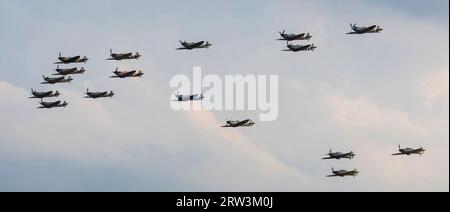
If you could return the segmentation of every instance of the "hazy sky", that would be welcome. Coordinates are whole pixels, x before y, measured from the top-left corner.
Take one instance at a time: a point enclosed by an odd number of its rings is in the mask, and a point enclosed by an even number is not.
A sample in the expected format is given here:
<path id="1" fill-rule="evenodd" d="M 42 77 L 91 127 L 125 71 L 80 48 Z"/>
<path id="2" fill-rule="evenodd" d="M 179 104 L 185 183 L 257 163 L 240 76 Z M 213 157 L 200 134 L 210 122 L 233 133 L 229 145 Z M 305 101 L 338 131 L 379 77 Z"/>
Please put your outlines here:
<path id="1" fill-rule="evenodd" d="M 448 0 L 308 1 L 293 0 L 203 1 L 71 1 L 44 0 L 38 1 L 16 1 L 0 0 L 0 45 L 2 53 L 0 60 L 0 191 L 449 191 L 449 27 Z M 169 80 L 176 74 L 192 74 L 192 66 L 202 66 L 204 74 L 279 74 L 280 114 L 278 121 L 257 124 L 253 129 L 220 129 L 226 119 L 257 118 L 258 111 L 173 112 L 170 107 L 169 97 L 175 90 L 169 87 Z M 51 75 L 58 52 L 68 55 L 86 55 L 92 60 L 84 66 L 89 72 L 83 76 L 77 76 L 71 85 L 41 86 L 42 74 Z M 280 51 L 286 44 L 276 40 L 283 29 L 289 32 L 309 32 L 314 36 L 312 40 L 319 48 L 314 52 L 292 54 Z M 30 88 L 41 90 L 59 90 L 69 105 L 66 109 L 37 110 L 38 101 L 28 99 Z M 211 49 L 189 52 L 177 52 L 178 40 L 209 40 L 215 44 Z M 146 74 L 142 79 L 116 80 L 107 78 L 117 66 L 132 69 L 142 69 Z M 386 30 L 380 34 L 348 36 L 349 22 L 364 25 L 379 24 Z M 143 56 L 140 61 L 106 62 L 110 48 L 119 51 L 139 51 Z M 331 148 L 342 151 L 356 151 L 357 157 L 352 161 L 323 161 L 319 159 Z M 428 150 L 423 157 L 392 157 L 398 146 L 423 147 Z M 81 97 L 88 86 L 92 90 L 114 90 L 117 95 L 114 99 L 88 100 Z M 358 178 L 328 179 L 332 166 L 337 169 L 360 169 Z"/>

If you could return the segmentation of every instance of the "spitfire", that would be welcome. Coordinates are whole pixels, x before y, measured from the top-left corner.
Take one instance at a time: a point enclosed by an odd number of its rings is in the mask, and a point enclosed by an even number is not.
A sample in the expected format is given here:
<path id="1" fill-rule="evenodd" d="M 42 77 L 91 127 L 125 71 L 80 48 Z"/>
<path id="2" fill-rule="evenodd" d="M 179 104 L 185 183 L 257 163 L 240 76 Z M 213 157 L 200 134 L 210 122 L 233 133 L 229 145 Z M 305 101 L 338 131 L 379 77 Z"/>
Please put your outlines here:
<path id="1" fill-rule="evenodd" d="M 111 98 L 115 95 L 113 91 L 111 91 L 108 93 L 107 91 L 103 92 L 90 92 L 89 89 L 87 89 L 85 98 L 90 98 L 94 99 L 101 98 Z"/>
<path id="2" fill-rule="evenodd" d="M 321 158 L 324 160 L 333 159 L 339 160 L 342 159 L 347 159 L 352 160 L 356 155 L 352 152 L 346 153 L 336 152 L 332 152 L 332 149 L 331 148 L 328 154 L 326 155 L 330 157 Z"/>
<path id="3" fill-rule="evenodd" d="M 68 78 L 62 77 L 55 77 L 55 78 L 43 76 L 44 82 L 40 83 L 43 84 L 51 84 L 66 83 L 70 83 L 73 79 L 69 76 Z"/>
<path id="4" fill-rule="evenodd" d="M 52 74 L 55 76 L 63 76 L 72 75 L 83 74 L 87 71 L 82 67 L 79 71 L 75 66 L 75 68 L 65 69 L 59 67 L 59 64 L 58 67 L 54 70 L 58 73 Z"/>
<path id="5" fill-rule="evenodd" d="M 423 148 L 422 147 L 417 149 L 409 148 L 401 148 L 400 144 L 398 147 L 399 149 L 399 153 L 391 154 L 394 156 L 405 155 L 409 156 L 410 155 L 414 155 L 414 154 L 422 156 L 425 152 L 426 150 Z"/>
<path id="6" fill-rule="evenodd" d="M 81 56 L 67 57 L 63 57 L 61 53 L 59 53 L 59 57 L 58 58 L 59 62 L 55 62 L 55 64 L 63 64 L 80 63 L 85 63 L 89 60 L 85 55 L 82 59 Z"/>
<path id="7" fill-rule="evenodd" d="M 229 128 L 246 127 L 251 127 L 255 125 L 255 122 L 249 119 L 241 121 L 238 120 L 236 121 L 228 121 L 227 120 L 226 125 L 222 126 L 224 128 Z"/>
<path id="8" fill-rule="evenodd" d="M 200 49 L 204 48 L 208 49 L 208 48 L 213 45 L 207 41 L 191 42 L 183 41 L 179 41 L 182 46 L 182 47 L 176 49 L 179 50 L 187 50 Z"/>
<path id="9" fill-rule="evenodd" d="M 309 41 L 312 37 L 310 34 L 310 33 L 292 34 L 286 34 L 285 30 L 282 31 L 284 32 L 279 32 L 279 33 L 282 38 L 277 40 L 282 41 L 288 41 L 301 40 L 305 40 Z"/>
<path id="10" fill-rule="evenodd" d="M 329 177 L 342 177 L 351 176 L 356 177 L 359 173 L 360 172 L 356 169 L 352 170 L 353 171 L 341 170 L 337 170 L 337 171 L 332 168 L 332 173 L 334 174 L 326 176 Z"/>
<path id="11" fill-rule="evenodd" d="M 49 102 L 44 102 L 42 101 L 40 102 L 41 106 L 37 108 L 42 109 L 47 109 L 63 107 L 65 108 L 68 104 L 68 103 L 64 101 L 62 104 L 61 101 Z"/>
<path id="12" fill-rule="evenodd" d="M 297 52 L 301 51 L 313 51 L 317 48 L 314 44 L 302 45 L 298 45 L 290 44 L 288 41 L 287 45 L 287 49 L 282 50 L 285 51 Z"/>
<path id="13" fill-rule="evenodd" d="M 42 100 L 44 98 L 59 97 L 60 95 L 61 94 L 57 91 L 39 92 L 32 89 L 31 88 L 31 92 L 33 96 L 28 98 L 37 98 Z"/>
<path id="14" fill-rule="evenodd" d="M 188 101 L 200 101 L 204 99 L 204 98 L 203 94 L 187 95 L 181 95 L 178 93 L 176 94 L 175 95 L 176 99 L 175 101 L 183 102 Z"/>
<path id="15" fill-rule="evenodd" d="M 109 78 L 134 78 L 139 77 L 139 78 L 143 76 L 145 74 L 141 71 L 135 71 L 137 70 L 129 71 L 119 71 L 119 70 L 117 67 L 116 69 L 113 73 L 114 75 Z"/>
<path id="16" fill-rule="evenodd" d="M 138 60 L 141 56 L 137 51 L 135 54 L 131 53 L 113 53 L 113 51 L 114 50 L 110 49 L 110 54 L 111 58 L 106 59 L 109 60 L 118 60 L 116 61 L 125 60 L 133 60 L 131 59 Z"/>
<path id="17" fill-rule="evenodd" d="M 357 25 L 355 24 L 350 24 L 350 26 L 353 31 L 346 34 L 358 34 L 375 33 L 379 33 L 384 30 L 379 26 L 377 25 L 373 25 L 368 27 L 357 27 Z"/>

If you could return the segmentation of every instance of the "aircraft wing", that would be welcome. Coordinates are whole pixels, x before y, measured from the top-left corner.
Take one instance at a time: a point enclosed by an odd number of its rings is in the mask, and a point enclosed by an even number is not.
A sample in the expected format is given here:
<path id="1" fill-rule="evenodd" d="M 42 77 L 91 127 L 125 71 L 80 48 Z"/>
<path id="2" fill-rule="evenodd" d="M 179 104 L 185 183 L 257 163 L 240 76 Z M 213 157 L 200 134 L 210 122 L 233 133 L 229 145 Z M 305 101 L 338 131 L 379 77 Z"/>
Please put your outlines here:
<path id="1" fill-rule="evenodd" d="M 199 41 L 201 42 L 198 42 L 191 46 L 194 48 L 198 48 L 202 46 L 205 42 L 203 41 Z"/>
<path id="2" fill-rule="evenodd" d="M 130 76 L 133 76 L 136 72 L 137 71 L 130 71 L 122 75 L 128 77 Z"/>
<path id="3" fill-rule="evenodd" d="M 391 154 L 394 156 L 404 155 L 404 153 L 394 153 L 396 154 Z"/>
<path id="4" fill-rule="evenodd" d="M 335 159 L 332 157 L 324 157 L 326 158 L 321 158 L 324 160 Z"/>
<path id="5" fill-rule="evenodd" d="M 250 120 L 245 120 L 243 121 L 242 121 L 234 125 L 236 127 L 242 126 L 248 123 Z"/>
<path id="6" fill-rule="evenodd" d="M 378 26 L 374 25 L 369 27 L 368 27 L 363 30 L 363 31 L 368 32 L 372 31 Z"/>
<path id="7" fill-rule="evenodd" d="M 328 175 L 325 177 L 338 177 L 340 175 Z"/>

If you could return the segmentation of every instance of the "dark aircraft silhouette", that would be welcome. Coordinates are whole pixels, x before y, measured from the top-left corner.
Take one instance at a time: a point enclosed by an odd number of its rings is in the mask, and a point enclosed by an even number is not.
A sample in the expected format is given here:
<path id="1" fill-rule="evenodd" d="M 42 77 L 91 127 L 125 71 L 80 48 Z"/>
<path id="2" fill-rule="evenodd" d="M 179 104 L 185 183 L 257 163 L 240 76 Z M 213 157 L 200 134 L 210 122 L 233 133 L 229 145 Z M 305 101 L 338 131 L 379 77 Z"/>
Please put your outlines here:
<path id="1" fill-rule="evenodd" d="M 109 97 L 111 98 L 115 95 L 113 91 L 111 91 L 108 93 L 107 91 L 103 92 L 90 92 L 88 88 L 85 94 L 88 95 L 84 98 L 91 98 L 95 99 L 100 98 L 105 98 Z"/>
<path id="2" fill-rule="evenodd" d="M 227 128 L 231 128 L 244 127 L 251 127 L 255 125 L 255 122 L 249 119 L 241 121 L 237 120 L 239 121 L 227 121 L 226 125 L 221 127 Z"/>
<path id="3" fill-rule="evenodd" d="M 324 160 L 333 159 L 341 160 L 339 159 L 347 159 L 352 160 L 356 155 L 352 152 L 346 153 L 336 152 L 332 152 L 332 150 L 331 148 L 328 154 L 326 154 L 330 157 L 321 158 Z"/>
<path id="4" fill-rule="evenodd" d="M 58 77 L 54 78 L 43 76 L 44 80 L 45 81 L 40 84 L 50 84 L 65 83 L 69 83 L 73 80 L 70 76 L 66 79 L 63 75 L 63 77 Z"/>
<path id="5" fill-rule="evenodd" d="M 288 49 L 282 50 L 285 51 L 290 51 L 294 52 L 305 51 L 313 51 L 317 48 L 314 44 L 302 45 L 298 45 L 290 44 L 288 41 L 287 46 Z"/>
<path id="6" fill-rule="evenodd" d="M 357 27 L 356 24 L 350 24 L 351 28 L 353 31 L 346 34 L 358 34 L 375 33 L 379 33 L 383 30 L 380 26 L 376 25 L 374 25 L 367 27 Z"/>
<path id="7" fill-rule="evenodd" d="M 62 64 L 79 63 L 85 63 L 89 60 L 85 55 L 82 59 L 81 56 L 67 57 L 63 57 L 62 58 L 61 53 L 59 53 L 59 57 L 58 58 L 59 62 L 54 63 L 57 64 Z"/>
<path id="8" fill-rule="evenodd" d="M 408 155 L 408 156 L 410 155 L 417 154 L 422 156 L 426 150 L 423 148 L 422 147 L 418 149 L 408 148 L 401 148 L 400 144 L 398 147 L 399 147 L 399 152 L 401 153 L 392 154 L 393 156 L 404 155 Z"/>
<path id="9" fill-rule="evenodd" d="M 33 96 L 28 98 L 35 98 L 40 99 L 54 97 L 59 97 L 60 93 L 58 91 L 54 92 L 53 91 L 43 92 L 39 92 L 32 89 L 31 90 Z"/>
<path id="10" fill-rule="evenodd" d="M 203 94 L 197 95 L 199 94 L 191 95 L 181 95 L 178 93 L 176 94 L 175 95 L 176 99 L 175 101 L 183 102 L 188 101 L 200 101 L 204 99 L 204 98 Z"/>
<path id="11" fill-rule="evenodd" d="M 204 48 L 208 49 L 208 48 L 213 45 L 208 42 L 208 40 L 205 44 L 205 41 L 195 42 L 179 41 L 180 43 L 183 47 L 179 48 L 176 49 L 179 50 L 187 50 L 200 49 Z"/>
<path id="12" fill-rule="evenodd" d="M 61 107 L 65 107 L 69 104 L 64 101 L 62 104 L 61 101 L 51 102 L 44 102 L 42 101 L 40 102 L 41 106 L 37 108 L 42 109 L 48 109 Z"/>
<path id="13" fill-rule="evenodd" d="M 59 68 L 59 64 L 56 70 L 54 71 L 58 72 L 52 75 L 57 76 L 65 76 L 70 75 L 83 74 L 87 71 L 82 67 L 80 70 L 76 70 L 78 69 L 76 68 L 65 69 Z"/>
<path id="14" fill-rule="evenodd" d="M 118 60 L 116 61 L 124 60 L 129 60 L 133 59 L 138 60 L 141 56 L 137 51 L 133 56 L 133 53 L 113 53 L 112 49 L 110 49 L 110 54 L 111 58 L 106 59 L 109 60 Z"/>
<path id="15" fill-rule="evenodd" d="M 340 177 L 351 176 L 356 177 L 359 173 L 360 172 L 356 169 L 352 170 L 353 171 L 341 170 L 335 171 L 333 167 L 332 169 L 332 173 L 334 174 L 326 176 L 329 177 Z"/>
<path id="16" fill-rule="evenodd" d="M 303 40 L 308 40 L 308 41 L 313 37 L 309 34 L 311 33 L 292 34 L 286 34 L 284 29 L 284 31 L 283 32 L 279 32 L 282 39 L 278 39 L 278 40 L 282 41 L 286 41 Z"/>
<path id="17" fill-rule="evenodd" d="M 113 78 L 128 78 L 139 77 L 139 78 L 143 76 L 145 74 L 141 71 L 136 72 L 138 71 L 135 70 L 131 71 L 119 71 L 117 67 L 116 70 L 112 73 L 116 74 L 110 77 Z"/>

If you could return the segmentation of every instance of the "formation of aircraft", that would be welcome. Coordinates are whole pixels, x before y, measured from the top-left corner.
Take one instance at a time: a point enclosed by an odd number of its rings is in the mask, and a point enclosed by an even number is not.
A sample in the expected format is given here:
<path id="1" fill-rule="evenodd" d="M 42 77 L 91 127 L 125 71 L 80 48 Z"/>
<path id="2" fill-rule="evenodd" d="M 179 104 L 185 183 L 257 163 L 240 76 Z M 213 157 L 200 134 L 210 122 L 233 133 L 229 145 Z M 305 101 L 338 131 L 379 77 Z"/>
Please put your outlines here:
<path id="1" fill-rule="evenodd" d="M 329 157 L 322 158 L 323 160 L 334 159 L 338 160 L 343 159 L 347 159 L 352 160 L 356 155 L 352 152 L 346 153 L 336 152 L 332 152 L 332 150 L 331 148 L 328 154 L 327 154 Z"/>
<path id="2" fill-rule="evenodd" d="M 176 99 L 175 101 L 183 102 L 188 101 L 200 101 L 204 99 L 204 98 L 203 94 L 187 95 L 181 95 L 178 93 L 176 94 L 175 95 Z"/>
<path id="3" fill-rule="evenodd" d="M 284 29 L 283 32 L 279 32 L 279 33 L 282 38 L 277 40 L 283 41 L 287 41 L 302 40 L 308 40 L 308 41 L 313 37 L 309 34 L 311 33 L 292 34 L 286 34 Z"/>
<path id="4" fill-rule="evenodd" d="M 79 71 L 75 66 L 75 68 L 63 69 L 65 68 L 60 68 L 59 65 L 58 66 L 55 70 L 58 73 L 52 74 L 55 76 L 65 76 L 70 75 L 83 74 L 87 71 L 82 67 Z"/>
<path id="5" fill-rule="evenodd" d="M 423 148 L 422 147 L 417 149 L 409 148 L 401 148 L 400 144 L 398 147 L 399 147 L 399 153 L 392 154 L 393 156 L 406 155 L 412 155 L 417 154 L 415 155 L 420 155 L 422 156 L 425 152 L 426 150 Z"/>
<path id="6" fill-rule="evenodd" d="M 85 98 L 90 98 L 94 99 L 101 98 L 107 98 L 107 97 L 111 98 L 115 95 L 113 91 L 111 91 L 108 93 L 107 91 L 103 92 L 90 92 L 89 89 L 87 89 Z"/>
<path id="7" fill-rule="evenodd" d="M 350 24 L 350 26 L 353 31 L 346 34 L 358 34 L 375 33 L 379 33 L 384 30 L 379 26 L 377 25 L 373 25 L 368 27 L 357 27 L 357 25 L 355 24 Z"/>
<path id="8" fill-rule="evenodd" d="M 69 104 L 68 103 L 64 101 L 62 104 L 61 101 L 49 102 L 44 102 L 42 101 L 40 102 L 41 106 L 37 108 L 42 109 L 48 109 L 61 107 L 65 107 Z"/>
<path id="9" fill-rule="evenodd" d="M 31 92 L 33 96 L 28 98 L 35 98 L 43 100 L 41 99 L 45 98 L 58 97 L 60 96 L 60 93 L 57 91 L 39 92 L 32 89 L 31 88 Z"/>
<path id="10" fill-rule="evenodd" d="M 352 170 L 353 171 L 341 170 L 337 170 L 337 171 L 332 168 L 332 173 L 334 174 L 326 176 L 329 177 L 342 177 L 351 176 L 356 177 L 359 173 L 360 172 L 356 169 Z"/>
<path id="11" fill-rule="evenodd" d="M 226 124 L 227 125 L 221 126 L 225 128 L 229 128 L 246 127 L 251 127 L 255 125 L 255 122 L 253 120 L 247 119 L 246 120 L 240 121 L 241 120 L 233 121 L 227 121 Z"/>
<path id="12" fill-rule="evenodd" d="M 137 70 L 129 71 L 119 71 L 117 67 L 116 69 L 113 73 L 115 74 L 109 78 L 128 78 L 139 77 L 139 78 L 143 76 L 145 74 L 141 71 L 135 71 Z"/>
<path id="13" fill-rule="evenodd" d="M 288 49 L 281 50 L 284 51 L 298 52 L 301 51 L 313 51 L 317 48 L 314 44 L 300 45 L 290 44 L 288 41 L 287 46 Z"/>
<path id="14" fill-rule="evenodd" d="M 59 53 L 59 57 L 58 58 L 59 62 L 55 62 L 55 64 L 63 64 L 80 63 L 85 63 L 89 60 L 85 55 L 82 59 L 81 56 L 67 57 L 63 57 L 61 53 Z"/>
<path id="15" fill-rule="evenodd" d="M 50 84 L 65 83 L 69 83 L 73 80 L 70 76 L 66 78 L 64 76 L 62 77 L 53 77 L 55 78 L 43 76 L 44 80 L 45 81 L 40 84 Z"/>
<path id="16" fill-rule="evenodd" d="M 191 42 L 183 41 L 179 41 L 182 46 L 182 47 L 176 49 L 179 50 L 187 50 L 200 49 L 204 48 L 208 49 L 208 48 L 213 45 L 207 41 Z"/>
<path id="17" fill-rule="evenodd" d="M 116 61 L 125 60 L 129 60 L 133 59 L 138 60 L 141 56 L 137 51 L 135 54 L 131 53 L 113 53 L 112 49 L 110 49 L 110 54 L 111 58 L 106 59 L 109 60 L 118 60 Z"/>

